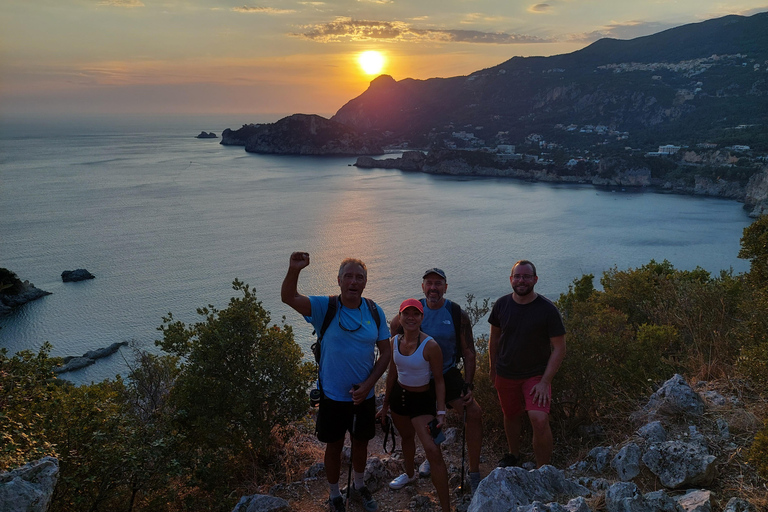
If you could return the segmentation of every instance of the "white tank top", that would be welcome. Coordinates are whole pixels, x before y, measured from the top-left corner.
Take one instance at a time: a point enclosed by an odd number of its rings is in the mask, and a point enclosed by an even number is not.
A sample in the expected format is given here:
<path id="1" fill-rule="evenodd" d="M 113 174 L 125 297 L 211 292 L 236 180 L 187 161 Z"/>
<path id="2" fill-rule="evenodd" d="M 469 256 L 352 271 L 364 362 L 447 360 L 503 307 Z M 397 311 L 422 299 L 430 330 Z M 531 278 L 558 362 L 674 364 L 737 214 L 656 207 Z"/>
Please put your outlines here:
<path id="1" fill-rule="evenodd" d="M 433 337 L 429 336 L 423 341 L 422 341 L 413 354 L 406 356 L 399 351 L 399 342 L 402 335 L 396 335 L 394 341 L 394 352 L 393 356 L 398 372 L 398 380 L 400 384 L 410 387 L 418 387 L 423 386 L 429 383 L 431 378 L 431 371 L 429 362 L 424 359 L 423 352 L 425 345 Z"/>

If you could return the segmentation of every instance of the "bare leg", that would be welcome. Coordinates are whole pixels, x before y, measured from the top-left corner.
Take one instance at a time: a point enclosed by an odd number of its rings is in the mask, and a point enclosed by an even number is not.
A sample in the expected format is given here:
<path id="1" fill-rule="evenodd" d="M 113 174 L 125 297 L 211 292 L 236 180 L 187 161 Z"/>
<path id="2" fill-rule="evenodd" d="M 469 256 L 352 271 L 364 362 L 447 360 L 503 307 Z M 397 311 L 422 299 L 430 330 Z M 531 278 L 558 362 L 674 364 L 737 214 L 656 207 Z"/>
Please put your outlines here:
<path id="1" fill-rule="evenodd" d="M 401 437 L 401 444 L 403 453 L 405 469 L 406 474 L 410 477 L 414 477 L 415 465 L 414 461 L 415 455 L 415 431 L 412 423 L 409 417 L 400 415 L 393 412 L 391 414 L 395 426 Z"/>
<path id="2" fill-rule="evenodd" d="M 467 448 L 469 459 L 469 472 L 479 472 L 480 456 L 482 444 L 482 411 L 478 403 L 473 399 L 467 407 L 466 426 L 466 436 Z M 463 401 L 459 398 L 450 403 L 451 407 L 460 415 L 462 414 Z"/>
<path id="3" fill-rule="evenodd" d="M 443 512 L 450 512 L 450 496 L 449 492 L 447 468 L 439 446 L 434 443 L 427 424 L 435 417 L 426 415 L 417 417 L 412 419 L 413 426 L 419 438 L 431 467 L 431 479 L 436 489 L 441 506 Z"/>
<path id="4" fill-rule="evenodd" d="M 550 463 L 550 461 L 553 450 L 553 438 L 549 422 L 549 415 L 541 411 L 528 411 L 529 418 L 531 422 L 533 434 L 533 449 L 537 467 Z"/>
<path id="5" fill-rule="evenodd" d="M 522 428 L 522 420 L 523 416 L 522 413 L 512 417 L 504 416 L 504 426 L 509 452 L 514 456 L 519 457 L 520 451 Z"/>
<path id="6" fill-rule="evenodd" d="M 359 440 L 352 437 L 352 455 L 353 459 L 352 462 L 354 470 L 358 473 L 364 473 L 367 461 L 367 454 L 368 440 Z"/>
<path id="7" fill-rule="evenodd" d="M 341 465 L 341 455 L 344 443 L 343 437 L 341 440 L 333 443 L 327 443 L 325 451 L 324 460 L 327 479 L 330 484 L 337 484 L 339 480 Z"/>

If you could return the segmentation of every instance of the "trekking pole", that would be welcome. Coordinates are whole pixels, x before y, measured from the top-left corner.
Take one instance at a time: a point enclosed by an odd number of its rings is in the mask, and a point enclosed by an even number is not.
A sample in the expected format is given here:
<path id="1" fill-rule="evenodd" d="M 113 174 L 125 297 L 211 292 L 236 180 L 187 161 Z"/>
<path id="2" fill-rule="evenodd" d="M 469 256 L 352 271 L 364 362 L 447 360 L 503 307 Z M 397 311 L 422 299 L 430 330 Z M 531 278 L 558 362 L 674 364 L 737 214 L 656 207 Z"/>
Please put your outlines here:
<path id="1" fill-rule="evenodd" d="M 467 417 L 466 404 L 463 408 L 463 417 L 462 440 L 462 456 L 461 479 L 461 494 L 464 495 L 465 493 L 465 458 L 466 424 L 466 415 Z"/>
<path id="2" fill-rule="evenodd" d="M 351 492 L 351 477 L 353 469 L 354 440 L 354 435 L 356 428 L 357 415 L 357 411 L 356 407 L 353 402 L 353 411 L 352 428 L 350 434 L 350 456 L 348 478 L 347 491 L 345 505 L 345 509 L 348 508 L 349 499 Z M 352 386 L 355 391 L 360 387 L 356 384 Z"/>

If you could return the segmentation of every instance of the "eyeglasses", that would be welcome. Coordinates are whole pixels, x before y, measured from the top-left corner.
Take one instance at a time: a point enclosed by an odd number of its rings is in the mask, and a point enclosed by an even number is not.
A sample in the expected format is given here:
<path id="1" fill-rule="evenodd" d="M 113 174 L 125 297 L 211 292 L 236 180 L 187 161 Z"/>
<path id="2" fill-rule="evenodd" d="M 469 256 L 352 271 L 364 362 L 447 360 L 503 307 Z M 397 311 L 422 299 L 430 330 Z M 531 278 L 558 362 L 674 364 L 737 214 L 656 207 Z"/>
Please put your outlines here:
<path id="1" fill-rule="evenodd" d="M 533 279 L 535 276 L 531 274 L 513 274 L 512 277 L 517 280 L 524 280 L 528 281 Z"/>
<path id="2" fill-rule="evenodd" d="M 348 332 L 354 332 L 358 330 L 362 327 L 362 310 L 358 309 L 360 316 L 359 325 L 353 329 L 349 329 L 345 327 L 342 323 L 342 317 L 343 307 L 340 303 L 338 318 L 338 325 L 343 331 Z"/>

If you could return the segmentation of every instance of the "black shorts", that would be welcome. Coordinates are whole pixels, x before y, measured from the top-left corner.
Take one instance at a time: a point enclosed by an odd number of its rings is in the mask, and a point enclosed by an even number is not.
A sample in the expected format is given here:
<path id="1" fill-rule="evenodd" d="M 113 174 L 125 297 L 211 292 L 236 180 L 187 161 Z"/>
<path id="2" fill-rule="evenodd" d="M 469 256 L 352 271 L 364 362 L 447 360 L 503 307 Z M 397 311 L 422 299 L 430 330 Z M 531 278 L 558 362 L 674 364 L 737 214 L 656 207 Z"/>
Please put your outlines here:
<path id="1" fill-rule="evenodd" d="M 411 418 L 426 415 L 436 416 L 436 399 L 434 390 L 431 388 L 425 391 L 419 392 L 414 392 L 406 390 L 397 382 L 396 382 L 390 398 L 390 408 L 394 413 Z"/>
<path id="2" fill-rule="evenodd" d="M 447 408 L 451 408 L 450 403 L 462 396 L 463 389 L 465 382 L 460 370 L 454 366 L 444 373 L 443 375 L 445 386 L 446 399 L 445 399 Z M 435 383 L 433 378 L 430 382 L 430 389 L 435 393 Z"/>
<path id="3" fill-rule="evenodd" d="M 316 426 L 316 432 L 318 440 L 324 443 L 332 443 L 344 439 L 348 430 L 355 439 L 363 441 L 371 440 L 375 435 L 375 420 L 376 406 L 374 397 L 367 399 L 360 405 L 354 405 L 351 401 L 345 402 L 336 401 L 323 397 L 319 403 Z"/>

